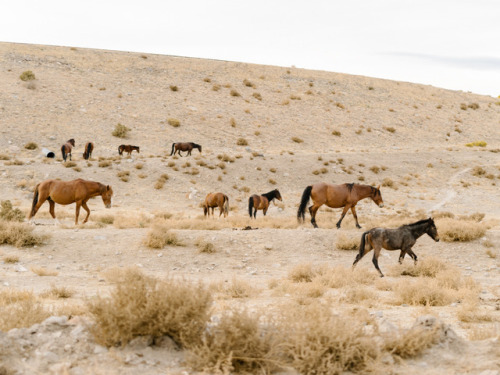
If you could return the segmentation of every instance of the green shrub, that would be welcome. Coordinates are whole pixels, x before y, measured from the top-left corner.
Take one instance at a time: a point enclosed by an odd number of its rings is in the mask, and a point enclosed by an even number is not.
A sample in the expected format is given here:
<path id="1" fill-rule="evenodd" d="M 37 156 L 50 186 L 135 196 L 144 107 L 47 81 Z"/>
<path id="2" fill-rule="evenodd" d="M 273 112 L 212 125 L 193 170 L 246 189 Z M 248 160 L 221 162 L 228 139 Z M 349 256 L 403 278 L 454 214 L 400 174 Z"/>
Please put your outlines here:
<path id="1" fill-rule="evenodd" d="M 36 79 L 35 75 L 32 71 L 28 70 L 29 71 L 24 71 L 20 76 L 19 78 L 23 81 L 29 81 L 34 80 Z"/>

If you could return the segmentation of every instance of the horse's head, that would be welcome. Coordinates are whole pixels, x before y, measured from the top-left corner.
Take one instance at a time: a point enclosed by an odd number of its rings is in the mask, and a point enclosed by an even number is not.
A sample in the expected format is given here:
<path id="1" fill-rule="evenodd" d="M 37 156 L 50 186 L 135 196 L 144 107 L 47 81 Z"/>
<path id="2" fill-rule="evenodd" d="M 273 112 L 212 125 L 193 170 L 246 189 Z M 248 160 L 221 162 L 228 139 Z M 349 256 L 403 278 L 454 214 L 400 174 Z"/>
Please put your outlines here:
<path id="1" fill-rule="evenodd" d="M 137 146 L 137 152 L 140 153 L 140 148 L 141 147 Z"/>
<path id="2" fill-rule="evenodd" d="M 197 145 L 200 153 L 202 152 L 202 146 L 201 145 Z"/>
<path id="3" fill-rule="evenodd" d="M 428 218 L 429 226 L 426 232 L 431 238 L 437 242 L 440 240 L 438 232 L 435 224 L 433 218 Z"/>
<path id="4" fill-rule="evenodd" d="M 372 191 L 372 193 L 371 197 L 375 204 L 377 204 L 380 208 L 384 207 L 384 204 L 380 190 L 380 185 Z"/>
<path id="5" fill-rule="evenodd" d="M 74 139 L 70 139 L 66 142 L 69 143 L 74 147 L 75 147 L 75 140 Z"/>
<path id="6" fill-rule="evenodd" d="M 102 197 L 103 202 L 106 208 L 111 208 L 111 200 L 113 193 L 113 192 L 112 188 L 108 185 L 104 187 L 104 188 L 101 195 Z"/>
<path id="7" fill-rule="evenodd" d="M 275 198 L 281 201 L 282 201 L 282 197 L 278 189 L 276 189 L 274 190 L 275 196 Z"/>
<path id="8" fill-rule="evenodd" d="M 83 157 L 86 161 L 88 159 L 87 156 L 86 152 L 83 153 Z"/>

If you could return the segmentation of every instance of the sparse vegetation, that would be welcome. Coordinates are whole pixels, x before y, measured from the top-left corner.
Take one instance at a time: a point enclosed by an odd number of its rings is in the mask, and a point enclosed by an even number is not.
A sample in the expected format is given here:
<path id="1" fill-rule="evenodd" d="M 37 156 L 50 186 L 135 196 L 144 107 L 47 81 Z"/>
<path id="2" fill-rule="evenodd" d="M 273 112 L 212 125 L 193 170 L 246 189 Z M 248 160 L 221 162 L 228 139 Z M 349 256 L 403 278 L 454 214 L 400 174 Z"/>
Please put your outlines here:
<path id="1" fill-rule="evenodd" d="M 24 145 L 24 148 L 30 150 L 34 150 L 38 148 L 38 147 L 37 143 L 33 142 L 29 142 Z"/>
<path id="2" fill-rule="evenodd" d="M 128 134 L 131 129 L 126 126 L 121 124 L 122 123 L 118 123 L 115 127 L 112 133 L 113 136 L 120 138 L 125 138 L 129 135 Z"/>
<path id="3" fill-rule="evenodd" d="M 466 146 L 469 147 L 486 147 L 487 145 L 488 144 L 484 141 L 474 141 L 476 142 L 467 143 Z"/>
<path id="4" fill-rule="evenodd" d="M 303 143 L 303 140 L 301 138 L 297 137 L 293 137 L 291 138 L 293 142 L 298 143 Z"/>
<path id="5" fill-rule="evenodd" d="M 169 178 L 170 177 L 166 174 L 162 174 L 155 183 L 154 188 L 158 190 L 163 188 L 163 187 L 165 183 Z"/>
<path id="6" fill-rule="evenodd" d="M 0 219 L 0 244 L 9 244 L 18 247 L 32 247 L 36 245 L 42 245 L 47 241 L 48 237 L 47 235 L 42 235 L 35 233 L 33 227 L 23 223 L 13 222 L 7 222 Z"/>
<path id="7" fill-rule="evenodd" d="M 20 76 L 19 78 L 23 81 L 28 81 L 35 80 L 36 78 L 34 73 L 30 70 L 26 71 L 24 71 Z"/>
<path id="8" fill-rule="evenodd" d="M 6 201 L 1 201 L 0 206 L 1 206 L 0 213 L 0 219 L 6 221 L 11 221 L 20 222 L 24 221 L 25 215 L 21 210 L 17 208 L 13 208 L 13 206 L 10 200 L 4 200 Z"/>
<path id="9" fill-rule="evenodd" d="M 246 146 L 248 145 L 248 141 L 244 138 L 238 138 L 237 143 L 237 145 L 242 146 Z"/>
<path id="10" fill-rule="evenodd" d="M 154 224 L 148 233 L 144 242 L 146 246 L 155 249 L 160 249 L 166 246 L 185 246 L 179 240 L 176 234 L 170 231 L 166 224 Z"/>
<path id="11" fill-rule="evenodd" d="M 169 125 L 175 128 L 179 127 L 181 125 L 179 120 L 174 118 L 169 118 L 167 121 Z"/>

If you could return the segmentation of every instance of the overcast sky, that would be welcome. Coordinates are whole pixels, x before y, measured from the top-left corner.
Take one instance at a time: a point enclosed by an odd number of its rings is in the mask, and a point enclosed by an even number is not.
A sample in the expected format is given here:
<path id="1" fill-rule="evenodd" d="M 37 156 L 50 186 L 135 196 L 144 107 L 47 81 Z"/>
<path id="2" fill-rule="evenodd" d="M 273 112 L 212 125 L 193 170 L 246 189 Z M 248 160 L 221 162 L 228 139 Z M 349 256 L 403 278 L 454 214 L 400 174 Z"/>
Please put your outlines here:
<path id="1" fill-rule="evenodd" d="M 494 96 L 500 95 L 500 0 L 324 0 L 253 0 L 249 1 L 227 0 L 141 0 L 92 0 L 82 1 L 60 0 L 18 0 L 3 2 L 0 12 L 0 41 L 70 46 L 153 53 L 246 62 L 331 71 L 428 84 L 439 87 Z"/>

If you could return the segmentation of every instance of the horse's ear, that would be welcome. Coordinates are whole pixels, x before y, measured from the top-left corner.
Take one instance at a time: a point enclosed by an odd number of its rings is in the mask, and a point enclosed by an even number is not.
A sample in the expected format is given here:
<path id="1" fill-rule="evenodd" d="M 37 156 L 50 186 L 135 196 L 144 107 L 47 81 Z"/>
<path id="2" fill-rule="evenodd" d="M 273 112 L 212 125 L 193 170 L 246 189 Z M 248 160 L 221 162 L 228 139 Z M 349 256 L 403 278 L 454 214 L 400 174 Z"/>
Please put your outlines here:
<path id="1" fill-rule="evenodd" d="M 108 184 L 106 187 L 107 192 L 108 191 L 110 190 L 110 186 Z"/>
<path id="2" fill-rule="evenodd" d="M 379 190 L 380 190 L 380 185 L 378 185 L 376 189 Z"/>

